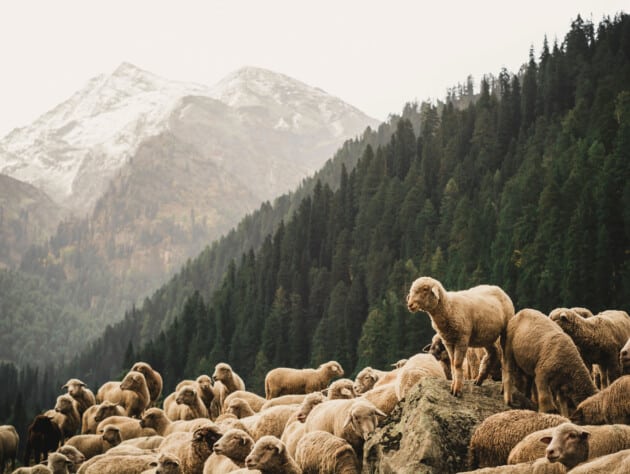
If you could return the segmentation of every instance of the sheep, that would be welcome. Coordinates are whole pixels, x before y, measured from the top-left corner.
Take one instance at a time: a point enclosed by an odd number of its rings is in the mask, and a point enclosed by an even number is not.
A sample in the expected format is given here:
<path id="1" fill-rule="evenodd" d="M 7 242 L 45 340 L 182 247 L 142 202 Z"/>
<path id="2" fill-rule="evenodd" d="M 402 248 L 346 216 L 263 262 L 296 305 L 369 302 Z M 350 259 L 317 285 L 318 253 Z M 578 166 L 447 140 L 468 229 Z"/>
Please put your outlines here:
<path id="1" fill-rule="evenodd" d="M 396 394 L 396 386 L 393 382 L 387 385 L 377 386 L 361 395 L 360 397 L 365 399 L 371 402 L 381 411 L 388 415 L 391 413 L 399 401 L 398 397 Z"/>
<path id="2" fill-rule="evenodd" d="M 176 404 L 169 406 L 169 408 L 166 412 L 167 417 L 173 421 L 182 420 L 190 420 L 198 418 L 208 418 L 208 413 L 207 408 L 199 396 L 194 386 L 190 385 L 185 385 L 180 388 L 175 399 Z"/>
<path id="3" fill-rule="evenodd" d="M 368 366 L 364 368 L 356 375 L 354 385 L 353 387 L 356 394 L 360 395 L 364 393 L 373 388 L 376 382 L 387 374 L 389 372 L 378 370 Z"/>
<path id="4" fill-rule="evenodd" d="M 327 431 L 348 441 L 355 451 L 358 457 L 362 458 L 363 443 L 376 428 L 380 419 L 385 418 L 385 414 L 365 399 L 358 398 L 356 399 L 327 401 L 314 407 L 305 422 L 305 433 L 317 430 Z"/>
<path id="5" fill-rule="evenodd" d="M 150 404 L 150 396 L 146 380 L 142 373 L 134 371 L 130 371 L 123 379 L 118 386 L 114 385 L 102 392 L 103 386 L 97 394 L 97 400 L 102 397 L 101 402 L 106 400 L 124 406 L 127 416 L 139 418 L 142 413 Z"/>
<path id="6" fill-rule="evenodd" d="M 106 425 L 112 424 L 118 427 L 123 440 L 145 436 L 152 436 L 157 434 L 152 428 L 143 428 L 140 424 L 139 420 L 125 416 L 112 416 L 101 421 L 97 427 L 97 434 L 103 432 Z"/>
<path id="7" fill-rule="evenodd" d="M 15 464 L 17 457 L 19 442 L 19 436 L 14 426 L 10 425 L 2 425 L 0 428 L 0 473 L 4 471 L 6 465 L 10 462 L 12 471 L 15 468 Z"/>
<path id="8" fill-rule="evenodd" d="M 64 445 L 59 448 L 56 452 L 64 455 L 72 462 L 72 466 L 69 466 L 68 469 L 71 473 L 76 473 L 80 467 L 82 463 L 86 460 L 84 455 L 77 449 L 73 446 L 68 445 Z"/>
<path id="9" fill-rule="evenodd" d="M 62 389 L 66 389 L 68 394 L 77 402 L 77 408 L 81 416 L 91 406 L 95 405 L 95 397 L 92 391 L 87 386 L 85 383 L 78 379 L 72 378 L 66 382 L 66 384 L 62 386 Z"/>
<path id="10" fill-rule="evenodd" d="M 214 444 L 213 453 L 209 456 L 204 465 L 203 474 L 222 473 L 231 471 L 245 466 L 245 459 L 253 449 L 254 441 L 252 437 L 244 431 L 239 429 L 230 429 Z"/>
<path id="11" fill-rule="evenodd" d="M 606 387 L 622 374 L 619 358 L 619 352 L 630 336 L 630 316 L 624 311 L 616 311 L 608 310 L 589 318 L 584 318 L 569 309 L 558 312 L 552 312 L 550 319 L 556 323 L 566 333 L 570 336 L 576 345 L 585 363 L 589 365 L 598 364 L 602 374 L 601 386 Z"/>
<path id="12" fill-rule="evenodd" d="M 104 401 L 103 403 L 91 406 L 83 413 L 82 422 L 81 434 L 95 434 L 98 423 L 111 416 L 123 416 L 127 413 L 124 408 L 116 403 L 112 403 L 108 401 Z"/>
<path id="13" fill-rule="evenodd" d="M 123 441 L 118 445 L 121 447 L 135 447 L 144 450 L 155 450 L 159 448 L 163 442 L 166 437 L 158 435 L 154 435 L 152 436 L 147 436 L 136 438 L 131 438 Z"/>
<path id="14" fill-rule="evenodd" d="M 531 410 L 510 410 L 503 412 L 497 413 L 486 418 L 475 430 L 469 442 L 468 455 L 468 468 L 472 469 L 496 466 L 507 464 L 509 454 L 516 444 L 528 434 L 546 428 L 551 428 L 570 420 L 559 415 L 539 413 Z"/>
<path id="15" fill-rule="evenodd" d="M 589 318 L 595 315 L 588 309 L 583 307 L 575 307 L 567 308 L 563 307 L 559 307 L 552 310 L 549 314 L 550 319 L 553 319 L 554 316 L 562 312 L 571 311 L 575 313 L 583 318 Z"/>
<path id="16" fill-rule="evenodd" d="M 234 372 L 229 364 L 225 363 L 220 363 L 215 366 L 215 370 L 212 377 L 214 381 L 219 381 L 226 387 L 226 396 L 231 393 L 237 390 L 245 390 L 245 384 L 239 375 Z"/>
<path id="17" fill-rule="evenodd" d="M 223 410 L 228 405 L 230 400 L 234 398 L 239 398 L 246 401 L 254 412 L 259 412 L 267 403 L 271 403 L 268 400 L 254 393 L 242 390 L 238 390 L 231 393 L 225 397 L 223 404 Z M 269 407 L 274 405 L 268 405 Z"/>
<path id="18" fill-rule="evenodd" d="M 166 436 L 177 431 L 190 431 L 196 429 L 200 423 L 208 421 L 207 419 L 181 420 L 173 422 L 166 415 L 162 409 L 153 407 L 145 411 L 139 423 L 142 428 L 152 428 L 159 436 Z"/>
<path id="19" fill-rule="evenodd" d="M 415 280 L 411 286 L 407 299 L 407 305 L 410 312 L 424 311 L 430 316 L 433 327 L 442 339 L 449 355 L 453 379 L 450 392 L 455 396 L 461 396 L 463 383 L 463 363 L 468 347 L 483 347 L 486 353 L 480 365 L 479 374 L 475 381 L 476 385 L 481 385 L 490 372 L 499 363 L 500 357 L 494 342 L 500 337 L 503 345 L 508 322 L 514 315 L 514 306 L 508 295 L 498 286 L 482 285 L 461 291 L 446 291 L 439 281 L 425 276 Z"/>
<path id="20" fill-rule="evenodd" d="M 587 450 L 588 460 L 625 449 L 630 449 L 630 426 L 618 424 L 612 425 L 594 425 L 578 426 L 568 422 L 555 427 L 534 432 L 526 436 L 513 448 L 508 457 L 508 464 L 532 461 L 545 456 L 547 444 L 554 437 L 554 433 L 558 433 L 559 439 L 569 433 L 579 433 L 586 432 L 590 434 L 582 441 L 584 445 L 578 449 Z"/>
<path id="21" fill-rule="evenodd" d="M 582 401 L 570 417 L 571 421 L 578 424 L 587 424 L 591 425 L 602 424 L 630 424 L 630 400 L 628 395 L 630 392 L 630 374 L 616 379 L 613 383 L 603 390 Z"/>
<path id="22" fill-rule="evenodd" d="M 288 453 L 284 444 L 277 438 L 273 436 L 262 436 L 255 444 L 253 449 L 246 459 L 246 465 L 249 470 L 258 470 L 263 474 L 302 474 L 302 471 L 293 458 Z"/>
<path id="23" fill-rule="evenodd" d="M 255 441 L 266 435 L 271 435 L 280 438 L 289 420 L 300 408 L 296 405 L 279 405 L 260 412 L 254 415 L 240 419 L 247 431 Z"/>
<path id="24" fill-rule="evenodd" d="M 297 445 L 295 460 L 302 470 L 304 474 L 358 474 L 360 471 L 360 463 L 356 454 L 348 442 L 325 431 L 317 430 L 305 434 L 300 440 Z"/>
<path id="25" fill-rule="evenodd" d="M 102 435 L 91 434 L 77 435 L 67 440 L 65 444 L 71 446 L 75 447 L 84 455 L 87 460 L 97 455 L 105 453 L 106 451 L 122 442 L 119 428 L 113 425 L 105 425 Z"/>
<path id="26" fill-rule="evenodd" d="M 163 379 L 159 372 L 152 368 L 151 365 L 145 362 L 136 362 L 129 371 L 141 372 L 145 378 L 149 392 L 150 398 L 150 405 L 155 405 L 162 392 L 163 386 Z"/>
<path id="27" fill-rule="evenodd" d="M 178 383 L 175 389 L 176 394 L 185 385 L 191 385 L 194 387 L 212 419 L 216 418 L 220 413 L 220 408 L 218 405 L 217 398 L 223 393 L 219 386 L 215 387 L 210 376 L 202 374 L 194 380 L 184 380 Z M 166 410 L 168 404 L 174 402 L 175 395 L 171 394 L 169 397 L 174 400 L 167 402 L 165 401 L 164 406 Z"/>
<path id="28" fill-rule="evenodd" d="M 131 455 L 121 454 L 113 454 L 107 453 L 107 454 L 96 456 L 82 465 L 77 474 L 139 474 L 151 468 L 152 463 L 156 461 L 156 454 L 135 454 Z"/>
<path id="29" fill-rule="evenodd" d="M 435 377 L 444 379 L 445 375 L 441 366 L 431 355 L 425 354 L 416 354 L 410 358 L 406 364 L 401 368 L 396 377 L 395 386 L 396 394 L 399 400 L 405 397 L 407 393 L 413 386 L 417 384 L 419 380 L 425 377 Z"/>
<path id="30" fill-rule="evenodd" d="M 345 378 L 341 378 L 331 383 L 327 388 L 321 391 L 326 395 L 328 400 L 341 399 L 347 399 L 356 398 L 357 395 L 354 390 L 354 382 L 350 379 Z"/>
<path id="31" fill-rule="evenodd" d="M 512 406 L 515 383 L 522 373 L 534 380 L 540 412 L 549 412 L 559 410 L 563 416 L 568 416 L 568 407 L 569 401 L 575 406 L 596 392 L 596 388 L 588 370 L 583 362 L 573 341 L 558 326 L 539 311 L 532 309 L 522 309 L 509 321 L 507 332 L 507 339 L 504 354 L 503 383 L 504 399 L 506 404 Z"/>
<path id="32" fill-rule="evenodd" d="M 141 474 L 181 474 L 180 461 L 178 457 L 172 454 L 168 453 L 162 453 L 157 460 L 150 463 L 151 469 L 143 471 Z"/>
<path id="33" fill-rule="evenodd" d="M 627 474 L 630 470 L 630 449 L 602 456 L 580 465 L 569 471 L 573 474 Z"/>
<path id="34" fill-rule="evenodd" d="M 45 414 L 50 417 L 59 427 L 62 433 L 62 440 L 72 436 L 78 431 L 81 426 L 81 417 L 77 408 L 77 402 L 69 395 L 65 394 L 57 397 L 54 410 L 48 410 Z"/>
<path id="35" fill-rule="evenodd" d="M 621 367 L 624 374 L 630 374 L 630 337 L 620 351 L 619 358 Z"/>
<path id="36" fill-rule="evenodd" d="M 206 460 L 212 452 L 213 446 L 221 437 L 223 434 L 215 424 L 209 425 L 198 429 L 191 433 L 184 433 L 188 436 L 178 442 L 163 443 L 159 450 L 160 454 L 165 453 L 170 453 L 176 455 L 180 460 L 180 464 L 182 472 L 189 473 L 202 473 L 204 464 Z"/>
<path id="37" fill-rule="evenodd" d="M 251 406 L 251 403 L 248 403 L 253 411 L 262 411 L 273 406 L 283 405 L 300 404 L 305 398 L 307 394 L 297 394 L 295 395 L 284 395 L 267 400 L 261 397 L 260 397 L 264 402 L 259 410 L 256 410 L 254 406 Z M 228 404 L 231 396 L 239 392 L 235 392 L 226 398 L 226 405 Z"/>
<path id="38" fill-rule="evenodd" d="M 41 415 L 36 415 L 27 430 L 27 440 L 23 465 L 28 466 L 32 455 L 34 459 L 35 463 L 39 463 L 43 456 L 44 461 L 48 457 L 48 453 L 57 449 L 62 438 L 61 430 L 57 424 L 53 422 L 49 416 L 43 414 Z"/>
<path id="39" fill-rule="evenodd" d="M 296 451 L 298 443 L 305 434 L 305 427 L 304 423 L 297 420 L 289 420 L 284 430 L 280 439 L 285 445 L 287 450 L 291 457 L 295 458 Z"/>
<path id="40" fill-rule="evenodd" d="M 534 461 L 527 462 L 516 464 L 504 465 L 482 468 L 471 471 L 466 471 L 459 474 L 544 474 L 566 474 L 567 470 L 564 465 L 557 463 L 551 463 L 545 458 L 541 458 Z"/>
<path id="41" fill-rule="evenodd" d="M 225 413 L 234 415 L 239 419 L 255 415 L 256 413 L 251 407 L 248 402 L 242 399 L 238 398 L 232 398 L 227 405 L 225 409 Z"/>
<path id="42" fill-rule="evenodd" d="M 283 395 L 290 394 L 304 394 L 324 389 L 332 379 L 344 376 L 344 371 L 339 363 L 335 361 L 330 361 L 320 365 L 317 369 L 308 368 L 306 369 L 297 369 L 281 367 L 270 370 L 265 377 L 265 392 L 267 400 Z"/>
<path id="43" fill-rule="evenodd" d="M 394 370 L 400 368 L 404 366 L 408 360 L 409 359 L 401 359 L 394 363 L 390 365 L 395 368 L 394 369 Z"/>
<path id="44" fill-rule="evenodd" d="M 17 469 L 12 472 L 12 474 L 51 474 L 52 472 L 46 465 L 40 464 L 30 467 L 22 467 Z"/>
<path id="45" fill-rule="evenodd" d="M 54 451 L 48 458 L 46 465 L 39 464 L 32 467 L 23 467 L 13 471 L 13 474 L 70 474 L 70 469 L 73 465 L 72 461 L 62 454 Z"/>

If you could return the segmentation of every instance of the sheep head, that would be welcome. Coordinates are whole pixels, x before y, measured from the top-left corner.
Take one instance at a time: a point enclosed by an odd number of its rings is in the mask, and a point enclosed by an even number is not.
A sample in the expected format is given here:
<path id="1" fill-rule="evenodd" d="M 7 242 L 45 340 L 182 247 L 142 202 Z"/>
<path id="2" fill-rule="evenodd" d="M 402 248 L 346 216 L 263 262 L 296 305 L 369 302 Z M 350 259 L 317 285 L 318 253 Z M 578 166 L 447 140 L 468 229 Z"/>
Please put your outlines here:
<path id="1" fill-rule="evenodd" d="M 73 463 L 74 467 L 70 472 L 76 472 L 77 468 L 86 460 L 84 455 L 76 448 L 73 446 L 67 444 L 60 447 L 57 452 L 62 454 L 66 456 Z"/>
<path id="2" fill-rule="evenodd" d="M 213 381 L 221 381 L 223 382 L 232 378 L 232 369 L 230 365 L 226 363 L 220 363 L 215 366 L 215 370 L 212 377 Z"/>
<path id="3" fill-rule="evenodd" d="M 546 457 L 551 462 L 560 462 L 570 469 L 587 459 L 589 450 L 588 441 L 591 433 L 574 424 L 566 422 L 555 427 L 551 436 L 542 437 L 540 441 L 549 445 L 546 449 Z"/>
<path id="4" fill-rule="evenodd" d="M 53 452 L 48 456 L 48 460 L 47 467 L 53 472 L 67 472 L 73 465 L 72 461 L 69 458 L 62 454 L 57 452 Z"/>
<path id="5" fill-rule="evenodd" d="M 244 462 L 249 470 L 259 469 L 264 471 L 274 467 L 279 467 L 278 464 L 280 460 L 286 458 L 286 447 L 282 441 L 273 436 L 265 435 L 260 438 L 255 444 L 253 449 Z"/>
<path id="6" fill-rule="evenodd" d="M 155 468 L 155 474 L 174 474 L 180 472 L 180 459 L 172 453 L 162 453 L 159 457 L 157 461 L 153 461 L 148 465 Z"/>
<path id="7" fill-rule="evenodd" d="M 67 389 L 67 393 L 72 396 L 77 396 L 86 385 L 85 383 L 78 379 L 72 378 L 66 382 L 66 384 L 62 386 L 62 389 L 65 390 Z"/>
<path id="8" fill-rule="evenodd" d="M 110 445 L 115 446 L 121 443 L 122 441 L 120 430 L 117 426 L 109 424 L 102 429 L 103 434 L 102 435 L 102 439 L 109 443 Z"/>
<path id="9" fill-rule="evenodd" d="M 375 383 L 378 381 L 378 376 L 371 367 L 366 367 L 357 374 L 353 388 L 356 394 L 361 394 L 373 388 Z"/>
<path id="10" fill-rule="evenodd" d="M 441 294 L 445 291 L 440 282 L 430 277 L 420 277 L 413 282 L 407 297 L 407 306 L 410 312 L 425 311 L 430 313 L 435 310 L 443 298 Z"/>
<path id="11" fill-rule="evenodd" d="M 178 393 L 175 400 L 177 404 L 184 404 L 190 406 L 194 405 L 197 398 L 196 390 L 191 386 L 188 385 L 181 388 Z"/>
<path id="12" fill-rule="evenodd" d="M 320 365 L 319 368 L 325 371 L 331 377 L 341 377 L 344 375 L 344 371 L 341 365 L 336 361 L 330 361 Z"/>
<path id="13" fill-rule="evenodd" d="M 211 425 L 207 425 L 197 429 L 193 433 L 193 442 L 200 443 L 204 443 L 211 449 L 217 441 L 221 438 L 223 434 L 218 426 L 213 424 Z"/>
<path id="14" fill-rule="evenodd" d="M 65 415 L 69 414 L 75 411 L 74 403 L 74 399 L 68 395 L 62 395 L 57 398 L 54 410 Z"/>
<path id="15" fill-rule="evenodd" d="M 119 405 L 115 403 L 108 401 L 103 401 L 95 412 L 94 419 L 97 422 L 99 422 L 106 418 L 110 416 L 114 416 L 118 414 L 117 408 Z"/>
<path id="16" fill-rule="evenodd" d="M 120 385 L 120 390 L 127 390 L 140 391 L 142 386 L 147 386 L 145 376 L 140 372 L 134 371 L 130 371 L 123 379 Z"/>
<path id="17" fill-rule="evenodd" d="M 240 462 L 244 461 L 247 454 L 251 452 L 254 442 L 253 438 L 245 431 L 237 428 L 231 428 L 213 445 L 213 451 L 218 455 L 225 455 Z M 245 453 L 240 459 L 234 457 L 234 455 L 240 453 Z"/>
<path id="18" fill-rule="evenodd" d="M 166 417 L 162 409 L 154 407 L 147 409 L 143 414 L 142 417 L 139 421 L 141 428 L 153 428 L 155 429 L 158 424 L 158 420 L 167 418 Z"/>
<path id="19" fill-rule="evenodd" d="M 550 313 L 549 318 L 557 324 L 566 332 L 566 329 L 574 326 L 579 323 L 578 319 L 584 319 L 571 309 L 563 308 L 557 308 Z"/>
<path id="20" fill-rule="evenodd" d="M 386 414 L 377 408 L 370 402 L 363 400 L 358 400 L 351 406 L 347 417 L 344 423 L 344 429 L 350 429 L 358 436 L 365 440 L 373 433 L 378 425 L 379 420 L 386 417 Z"/>
<path id="21" fill-rule="evenodd" d="M 423 352 L 429 353 L 438 361 L 443 361 L 448 362 L 450 359 L 447 351 L 440 336 L 437 334 L 435 334 L 432 339 L 431 343 L 423 348 Z"/>

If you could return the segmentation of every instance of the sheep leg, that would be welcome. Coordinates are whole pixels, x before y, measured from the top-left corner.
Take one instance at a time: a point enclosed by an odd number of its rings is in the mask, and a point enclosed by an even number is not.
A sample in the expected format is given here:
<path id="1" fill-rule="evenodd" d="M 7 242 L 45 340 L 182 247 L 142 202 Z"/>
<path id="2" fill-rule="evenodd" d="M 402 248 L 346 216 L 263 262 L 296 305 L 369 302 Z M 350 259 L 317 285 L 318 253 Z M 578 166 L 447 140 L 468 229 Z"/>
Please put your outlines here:
<path id="1" fill-rule="evenodd" d="M 500 359 L 498 350 L 493 343 L 491 346 L 484 347 L 485 354 L 481 361 L 480 366 L 479 373 L 475 381 L 475 385 L 480 386 L 487 377 L 498 361 Z"/>
<path id="2" fill-rule="evenodd" d="M 547 381 L 544 376 L 540 374 L 536 374 L 535 381 L 537 389 L 538 398 L 539 412 L 550 413 L 557 413 L 557 409 L 554 401 L 554 397 L 550 388 Z"/>
<path id="3" fill-rule="evenodd" d="M 453 379 L 451 386 L 451 392 L 455 397 L 461 396 L 463 384 L 463 362 L 466 356 L 467 348 L 466 344 L 459 344 L 454 347 L 451 367 L 452 371 Z"/>

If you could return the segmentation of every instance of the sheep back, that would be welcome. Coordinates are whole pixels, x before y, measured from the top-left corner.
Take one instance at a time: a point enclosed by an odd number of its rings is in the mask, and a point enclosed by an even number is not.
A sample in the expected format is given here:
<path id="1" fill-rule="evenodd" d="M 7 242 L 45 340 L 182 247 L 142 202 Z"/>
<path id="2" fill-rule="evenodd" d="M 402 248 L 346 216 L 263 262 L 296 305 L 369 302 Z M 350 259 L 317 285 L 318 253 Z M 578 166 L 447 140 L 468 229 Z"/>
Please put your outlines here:
<path id="1" fill-rule="evenodd" d="M 322 364 L 316 369 L 309 368 L 303 369 L 296 369 L 283 367 L 272 369 L 266 374 L 265 381 L 265 392 L 267 400 L 283 395 L 296 394 L 305 394 L 324 389 L 332 379 L 340 377 L 344 375 L 343 369 L 339 363 L 335 361 L 331 361 Z"/>
<path id="2" fill-rule="evenodd" d="M 304 435 L 297 444 L 295 458 L 296 461 L 305 474 L 358 474 L 360 471 L 360 463 L 352 447 L 346 441 L 327 432 L 323 431 L 314 431 Z"/>
<path id="3" fill-rule="evenodd" d="M 570 417 L 571 421 L 578 424 L 587 424 L 591 425 L 600 424 L 630 424 L 630 379 L 630 374 L 619 378 L 606 388 L 584 400 L 578 405 L 575 411 Z"/>

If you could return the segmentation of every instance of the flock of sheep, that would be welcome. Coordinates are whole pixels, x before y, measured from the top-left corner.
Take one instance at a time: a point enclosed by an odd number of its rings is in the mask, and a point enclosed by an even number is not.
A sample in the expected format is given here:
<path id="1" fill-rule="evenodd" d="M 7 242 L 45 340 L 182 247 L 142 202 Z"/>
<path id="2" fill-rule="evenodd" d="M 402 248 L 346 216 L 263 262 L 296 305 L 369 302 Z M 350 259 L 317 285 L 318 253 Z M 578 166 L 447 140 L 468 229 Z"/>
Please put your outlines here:
<path id="1" fill-rule="evenodd" d="M 426 376 L 452 380 L 451 394 L 461 397 L 464 378 L 473 379 L 478 386 L 488 377 L 502 380 L 505 403 L 510 406 L 517 391 L 530 398 L 539 411 L 511 409 L 489 417 L 476 428 L 469 445 L 469 467 L 477 472 L 559 473 L 606 472 L 630 472 L 630 376 L 621 376 L 630 366 L 630 316 L 623 311 L 605 311 L 594 316 L 584 308 L 558 308 L 548 316 L 529 308 L 515 313 L 511 298 L 497 286 L 483 285 L 462 291 L 446 291 L 439 281 L 425 276 L 413 282 L 406 301 L 410 312 L 423 311 L 429 315 L 436 334 L 425 352 L 397 362 L 389 372 L 366 367 L 353 380 L 343 378 L 344 370 L 333 360 L 315 369 L 275 368 L 265 375 L 265 398 L 246 390 L 243 380 L 225 363 L 217 363 L 213 376 L 201 375 L 194 380 L 184 380 L 161 403 L 162 377 L 147 363 L 137 362 L 120 382 L 106 382 L 95 394 L 79 379 L 69 379 L 53 410 L 37 415 L 28 428 L 24 465 L 13 473 L 87 473 L 149 474 L 253 472 L 268 473 L 357 473 L 361 471 L 364 442 L 417 382 Z M 0 431 L 0 474 L 10 460 L 14 470 L 19 438 L 12 426 L 1 426 Z"/>

